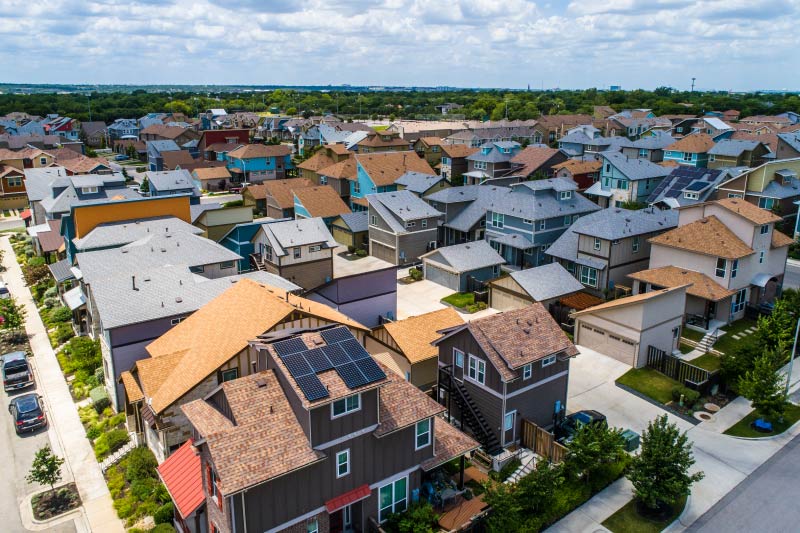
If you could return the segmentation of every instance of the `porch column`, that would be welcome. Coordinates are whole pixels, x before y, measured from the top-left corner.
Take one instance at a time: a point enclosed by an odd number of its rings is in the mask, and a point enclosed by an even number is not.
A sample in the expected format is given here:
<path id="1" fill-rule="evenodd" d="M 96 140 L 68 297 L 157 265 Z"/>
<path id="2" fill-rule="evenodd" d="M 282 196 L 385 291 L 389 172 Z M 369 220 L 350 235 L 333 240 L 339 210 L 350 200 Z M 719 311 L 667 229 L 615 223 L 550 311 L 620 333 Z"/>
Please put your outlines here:
<path id="1" fill-rule="evenodd" d="M 465 456 L 461 454 L 460 461 L 459 478 L 458 489 L 463 491 L 464 487 L 464 480 L 465 460 Z"/>

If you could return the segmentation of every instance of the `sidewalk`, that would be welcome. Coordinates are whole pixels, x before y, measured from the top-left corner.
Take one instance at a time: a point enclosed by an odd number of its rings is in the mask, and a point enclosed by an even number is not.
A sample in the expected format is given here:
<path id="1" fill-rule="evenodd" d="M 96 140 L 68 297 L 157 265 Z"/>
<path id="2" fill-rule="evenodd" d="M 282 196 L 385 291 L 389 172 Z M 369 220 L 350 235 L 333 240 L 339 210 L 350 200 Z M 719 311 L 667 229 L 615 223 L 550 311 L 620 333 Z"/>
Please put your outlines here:
<path id="1" fill-rule="evenodd" d="M 124 528 L 113 507 L 111 497 L 89 441 L 86 436 L 67 385 L 30 292 L 24 284 L 21 269 L 15 259 L 15 255 L 7 237 L 0 239 L 0 248 L 4 253 L 3 263 L 7 269 L 3 277 L 11 293 L 27 310 L 25 328 L 29 335 L 39 392 L 44 396 L 50 423 L 49 435 L 54 452 L 65 458 L 66 472 L 65 478 L 71 477 L 76 483 L 83 502 L 84 519 L 88 524 L 76 520 L 76 527 L 95 532 L 124 532 Z"/>

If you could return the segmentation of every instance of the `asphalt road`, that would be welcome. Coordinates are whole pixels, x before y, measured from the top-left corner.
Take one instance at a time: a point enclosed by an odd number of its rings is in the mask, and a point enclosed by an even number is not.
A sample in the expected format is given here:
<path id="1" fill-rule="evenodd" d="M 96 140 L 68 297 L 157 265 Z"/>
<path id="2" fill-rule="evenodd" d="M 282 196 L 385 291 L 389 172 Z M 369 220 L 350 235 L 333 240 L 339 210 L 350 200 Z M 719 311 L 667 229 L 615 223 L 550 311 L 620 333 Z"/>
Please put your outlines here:
<path id="1" fill-rule="evenodd" d="M 760 533 L 783 533 L 796 532 L 800 527 L 800 481 L 800 436 L 797 436 L 781 450 L 748 477 L 686 530 L 693 533 L 711 533 L 741 531 L 756 531 Z"/>
<path id="2" fill-rule="evenodd" d="M 795 266 L 787 262 L 784 278 L 783 288 L 792 288 L 796 289 L 800 288 L 800 266 Z"/>

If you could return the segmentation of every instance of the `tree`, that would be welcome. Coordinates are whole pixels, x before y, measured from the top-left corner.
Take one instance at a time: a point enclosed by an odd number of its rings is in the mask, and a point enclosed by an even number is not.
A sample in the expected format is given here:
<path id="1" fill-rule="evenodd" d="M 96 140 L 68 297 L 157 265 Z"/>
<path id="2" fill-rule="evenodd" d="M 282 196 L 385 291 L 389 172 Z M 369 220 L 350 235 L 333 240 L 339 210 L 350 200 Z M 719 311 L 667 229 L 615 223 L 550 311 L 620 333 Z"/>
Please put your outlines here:
<path id="1" fill-rule="evenodd" d="M 2 328 L 14 331 L 18 331 L 23 328 L 26 314 L 26 310 L 23 305 L 17 303 L 15 298 L 10 298 L 0 299 L 0 317 L 2 317 Z"/>
<path id="2" fill-rule="evenodd" d="M 149 180 L 147 176 L 145 176 L 140 186 L 140 191 L 143 193 L 149 193 L 150 191 L 150 187 Z"/>
<path id="3" fill-rule="evenodd" d="M 584 481 L 588 483 L 594 473 L 602 469 L 607 465 L 619 461 L 624 452 L 621 430 L 601 424 L 589 424 L 579 428 L 567 446 L 568 451 L 565 465 L 568 472 L 576 477 L 582 475 Z"/>
<path id="4" fill-rule="evenodd" d="M 32 287 L 43 281 L 47 280 L 51 275 L 49 268 L 45 265 L 37 265 L 29 264 L 22 267 L 23 276 L 27 286 Z"/>
<path id="5" fill-rule="evenodd" d="M 797 317 L 793 315 L 792 298 L 781 298 L 776 300 L 772 311 L 769 315 L 760 317 L 758 321 L 758 328 L 755 335 L 756 340 L 761 348 L 765 349 L 776 350 L 780 345 L 787 346 L 792 344 Z"/>
<path id="6" fill-rule="evenodd" d="M 786 400 L 784 392 L 785 379 L 776 370 L 776 361 L 783 361 L 785 351 L 782 347 L 774 351 L 765 349 L 762 355 L 755 360 L 753 368 L 745 373 L 739 380 L 739 390 L 741 394 L 752 402 L 753 406 L 762 416 L 771 421 L 779 421 L 786 409 Z"/>
<path id="7" fill-rule="evenodd" d="M 517 530 L 522 518 L 522 511 L 515 494 L 514 487 L 510 484 L 490 482 L 485 486 L 484 501 L 491 507 L 492 511 L 487 518 L 486 524 L 489 532 L 504 532 Z"/>
<path id="8" fill-rule="evenodd" d="M 421 502 L 417 503 L 413 503 L 403 512 L 394 513 L 389 516 L 383 527 L 385 531 L 401 533 L 433 533 L 439 518 L 430 503 L 426 502 Z"/>
<path id="9" fill-rule="evenodd" d="M 672 506 L 683 497 L 689 494 L 691 485 L 705 477 L 701 471 L 690 475 L 689 470 L 695 462 L 686 433 L 681 433 L 675 424 L 670 424 L 666 415 L 662 415 L 649 423 L 641 438 L 641 453 L 632 460 L 627 476 L 633 485 L 635 497 L 648 509 L 655 510 L 668 506 Z"/>
<path id="10" fill-rule="evenodd" d="M 564 468 L 560 465 L 552 464 L 545 460 L 538 460 L 534 470 L 519 480 L 516 487 L 515 494 L 522 507 L 523 515 L 530 519 L 536 517 L 541 520 L 554 503 L 559 488 L 564 482 Z M 539 523 L 536 528 L 531 526 L 530 530 L 538 530 L 543 524 Z"/>
<path id="11" fill-rule="evenodd" d="M 49 485 L 52 493 L 54 490 L 54 485 L 61 480 L 61 467 L 64 463 L 64 459 L 54 454 L 48 444 L 37 451 L 30 470 L 26 478 L 29 483 L 38 483 L 44 485 Z"/>

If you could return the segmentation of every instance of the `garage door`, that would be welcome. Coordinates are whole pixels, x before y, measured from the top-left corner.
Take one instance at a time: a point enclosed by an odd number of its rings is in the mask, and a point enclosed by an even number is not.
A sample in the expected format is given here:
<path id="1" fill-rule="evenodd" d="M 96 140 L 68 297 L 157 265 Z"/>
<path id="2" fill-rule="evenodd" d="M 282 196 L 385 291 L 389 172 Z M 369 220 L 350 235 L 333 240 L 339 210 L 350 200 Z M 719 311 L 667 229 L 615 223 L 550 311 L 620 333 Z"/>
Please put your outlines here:
<path id="1" fill-rule="evenodd" d="M 429 280 L 455 291 L 460 291 L 459 282 L 459 277 L 458 275 L 437 267 L 425 260 L 424 263 L 425 279 Z"/>
<path id="2" fill-rule="evenodd" d="M 490 292 L 491 296 L 491 307 L 500 311 L 506 311 L 519 309 L 530 306 L 533 302 L 529 299 L 523 298 L 509 293 L 495 287 L 491 286 Z"/>
<path id="3" fill-rule="evenodd" d="M 377 258 L 388 262 L 396 265 L 395 253 L 395 249 L 388 246 L 382 244 L 374 240 L 370 240 L 370 255 Z"/>
<path id="4" fill-rule="evenodd" d="M 634 365 L 636 345 L 633 341 L 626 339 L 600 328 L 581 323 L 579 335 L 578 339 L 580 344 L 632 366 Z"/>

